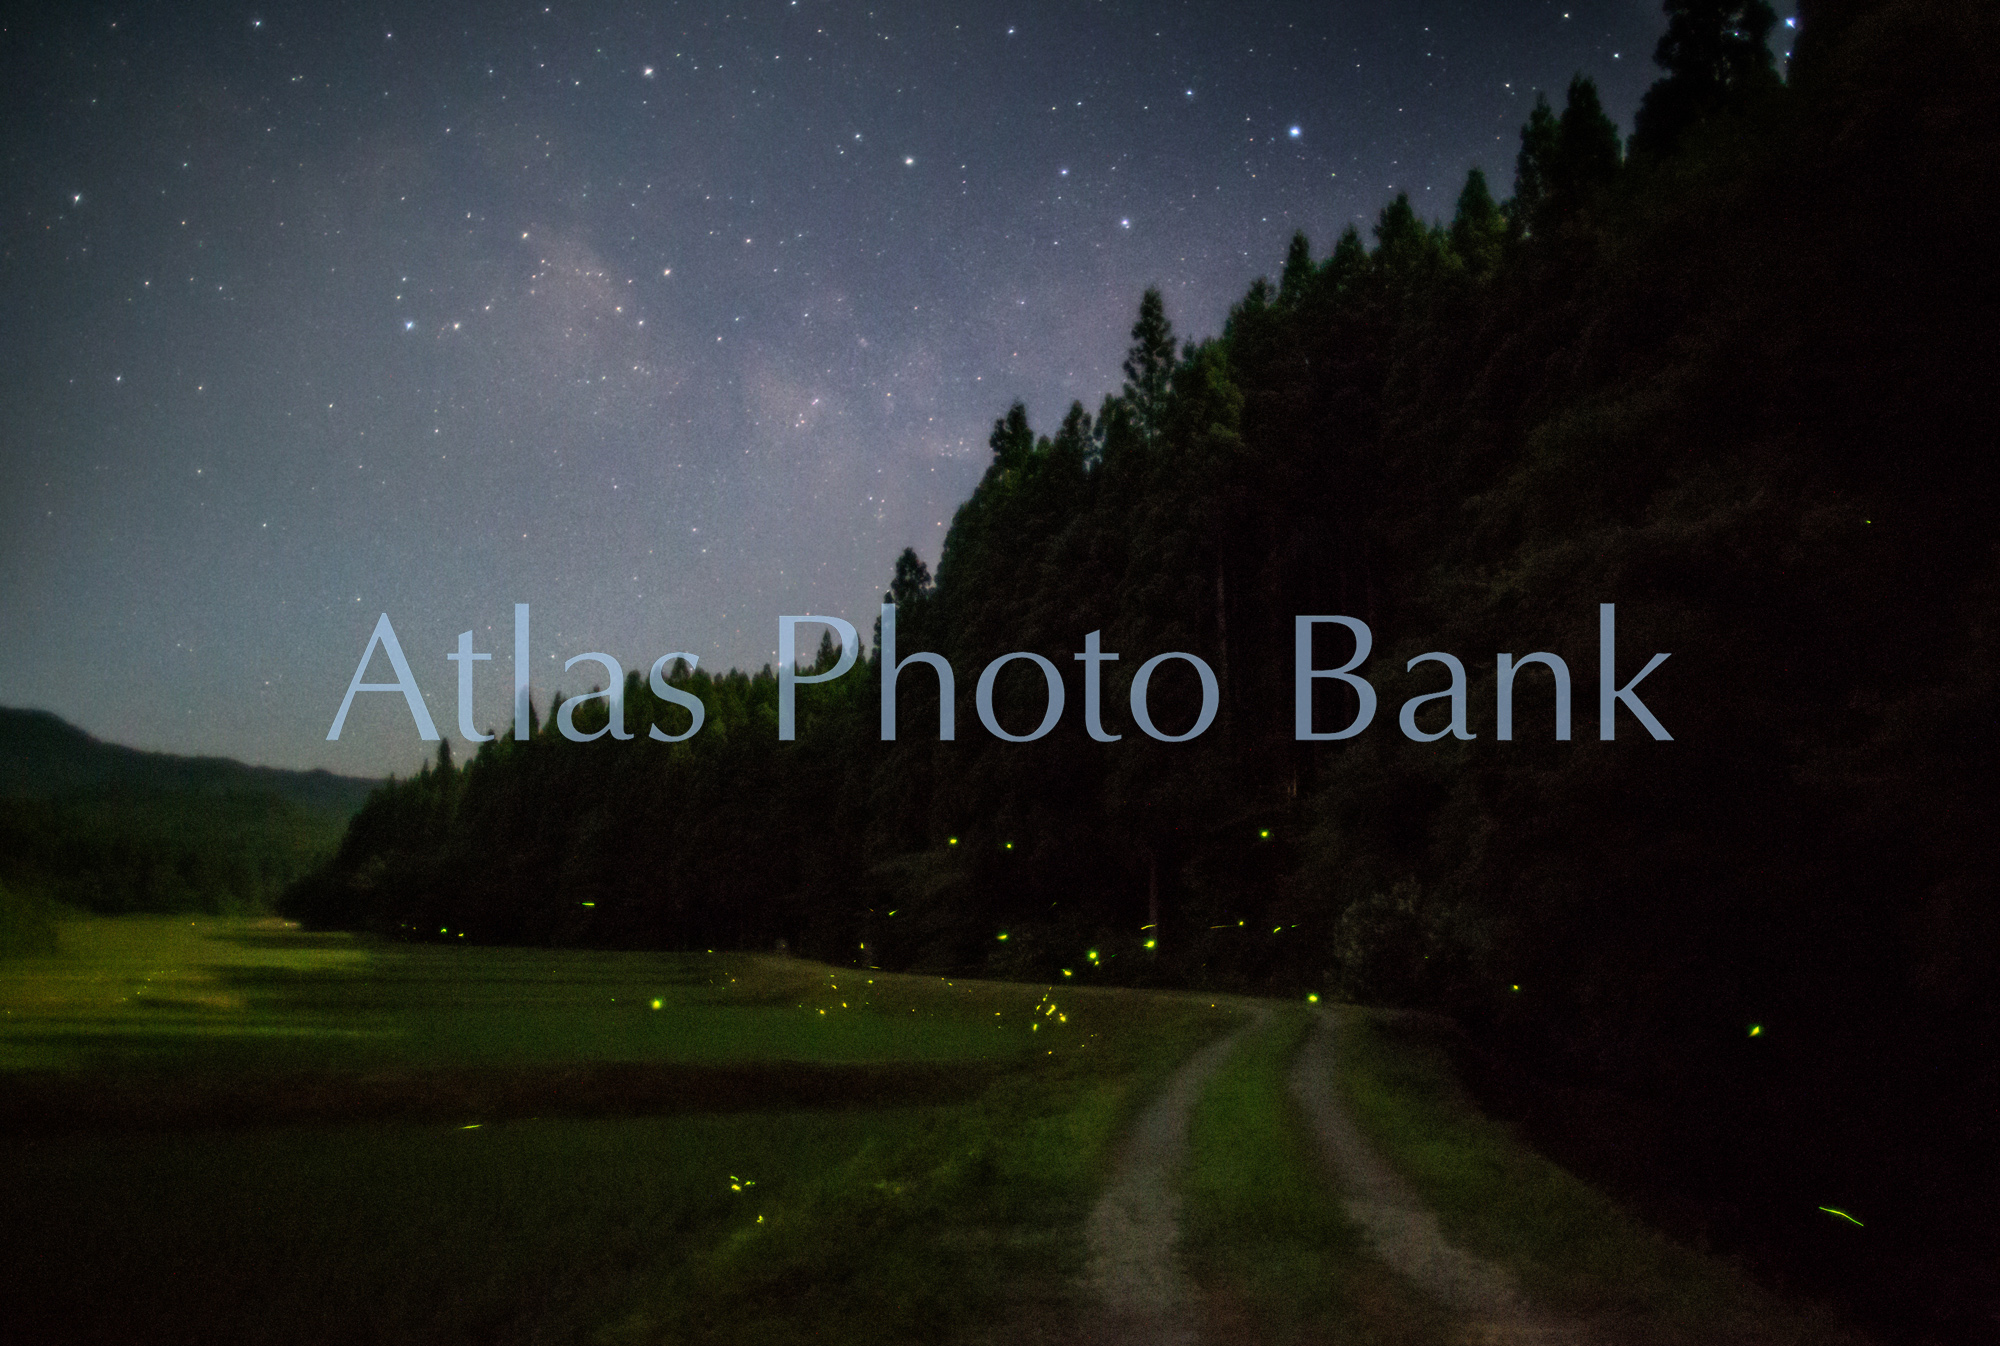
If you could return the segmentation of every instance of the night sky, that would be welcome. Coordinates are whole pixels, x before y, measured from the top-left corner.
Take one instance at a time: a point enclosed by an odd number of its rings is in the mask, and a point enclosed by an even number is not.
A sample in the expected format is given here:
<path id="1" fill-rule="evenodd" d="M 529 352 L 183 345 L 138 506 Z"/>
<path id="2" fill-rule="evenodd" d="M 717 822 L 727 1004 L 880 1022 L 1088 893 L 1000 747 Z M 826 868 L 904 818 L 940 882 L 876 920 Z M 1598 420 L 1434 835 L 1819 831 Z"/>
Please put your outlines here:
<path id="1" fill-rule="evenodd" d="M 378 615 L 389 613 L 441 732 L 456 735 L 456 633 L 477 632 L 480 725 L 508 727 L 513 603 L 532 604 L 537 696 L 585 690 L 593 665 L 562 674 L 568 656 L 603 650 L 642 672 L 659 653 L 686 649 L 715 671 L 773 660 L 778 613 L 832 612 L 867 630 L 900 548 L 935 561 L 952 514 L 985 469 L 990 424 L 1018 398 L 1040 431 L 1113 390 L 1142 289 L 1158 284 L 1180 336 L 1211 336 L 1254 277 L 1275 274 L 1295 228 L 1323 255 L 1339 231 L 1406 190 L 1424 217 L 1448 217 L 1467 168 L 1478 163 L 1504 198 L 1532 97 L 1588 73 L 1626 131 L 1665 23 L 1657 2 L 947 5 L 761 0 L 753 4 L 78 7 L 1 28 L 0 360 L 0 704 L 48 708 L 112 742 L 357 774 L 408 771 L 427 755 L 400 697 L 360 695 L 339 743 L 324 737 Z"/>

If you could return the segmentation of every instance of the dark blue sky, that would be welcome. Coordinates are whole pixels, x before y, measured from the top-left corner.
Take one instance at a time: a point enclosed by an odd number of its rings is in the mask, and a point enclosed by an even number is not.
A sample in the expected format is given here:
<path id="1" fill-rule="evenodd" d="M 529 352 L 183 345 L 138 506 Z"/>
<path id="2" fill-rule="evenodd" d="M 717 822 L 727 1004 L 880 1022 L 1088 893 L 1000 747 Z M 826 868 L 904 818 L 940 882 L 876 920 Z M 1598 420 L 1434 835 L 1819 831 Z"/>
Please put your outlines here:
<path id="1" fill-rule="evenodd" d="M 910 4 L 761 0 L 753 4 L 84 7 L 5 25 L 0 256 L 0 704 L 47 707 L 114 742 L 365 774 L 411 769 L 427 752 L 399 698 L 360 696 L 338 743 L 324 736 L 378 614 L 389 613 L 441 731 L 454 726 L 456 633 L 477 631 L 481 725 L 507 722 L 513 603 L 532 604 L 539 701 L 573 654 L 603 650 L 642 670 L 661 652 L 687 649 L 715 669 L 771 661 L 780 612 L 832 612 L 867 630 L 897 551 L 909 544 L 933 564 L 953 511 L 984 470 L 990 424 L 1019 398 L 1040 430 L 1113 389 L 1141 290 L 1157 283 L 1182 336 L 1209 336 L 1255 276 L 1275 273 L 1294 228 L 1325 248 L 1403 190 L 1426 216 L 1447 216 L 1468 166 L 1481 164 L 1503 196 L 1532 96 L 1589 73 L 1623 128 L 1652 77 L 1659 3 Z"/>

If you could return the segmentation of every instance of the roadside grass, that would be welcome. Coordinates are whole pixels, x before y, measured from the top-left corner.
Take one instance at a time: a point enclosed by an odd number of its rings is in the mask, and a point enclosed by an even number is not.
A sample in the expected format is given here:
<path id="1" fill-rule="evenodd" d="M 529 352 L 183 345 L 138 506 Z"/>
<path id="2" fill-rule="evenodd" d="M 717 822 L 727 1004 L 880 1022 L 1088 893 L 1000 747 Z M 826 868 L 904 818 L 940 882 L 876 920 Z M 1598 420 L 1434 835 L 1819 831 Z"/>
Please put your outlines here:
<path id="1" fill-rule="evenodd" d="M 1509 1269 L 1533 1301 L 1594 1326 L 1607 1338 L 1640 1346 L 1712 1346 L 1718 1342 L 1772 1346 L 1858 1346 L 1866 1339 L 1837 1323 L 1828 1311 L 1785 1304 L 1733 1267 L 1680 1246 L 1624 1213 L 1603 1195 L 1517 1141 L 1508 1125 L 1483 1115 L 1459 1086 L 1437 1031 L 1422 1020 L 1352 1008 L 1341 1008 L 1337 1080 L 1359 1127 L 1435 1210 L 1446 1238 Z"/>
<path id="2" fill-rule="evenodd" d="M 889 975 L 760 956 L 624 954 L 391 946 L 248 923 L 172 919 L 69 922 L 63 959 L 23 960 L 0 972 L 0 1092 L 34 1083 L 53 1102 L 103 1089 L 143 1110 L 143 1086 L 256 1094 L 311 1078 L 333 1111 L 387 1077 L 430 1092 L 430 1114 L 471 1106 L 455 1088 L 472 1071 L 546 1075 L 559 1111 L 571 1082 L 700 1061 L 786 1083 L 936 1063 L 973 1081 L 949 1102 L 890 1107 L 868 1092 L 717 1114 L 703 1096 L 669 1100 L 668 1117 L 454 1116 L 417 1124 L 389 1114 L 353 1125 L 314 1119 L 311 1106 L 291 1124 L 161 1125 L 94 1112 L 89 1129 L 23 1125 L 0 1148 L 0 1339 L 46 1342 L 921 1342 L 1007 1316 L 1019 1286 L 1062 1301 L 1083 1266 L 1081 1224 L 1125 1121 L 1182 1057 L 1236 1017 L 1209 999 Z"/>
<path id="3" fill-rule="evenodd" d="M 1182 1250 L 1202 1292 L 1212 1340 L 1253 1340 L 1279 1346 L 1338 1341 L 1365 1346 L 1433 1346 L 1450 1340 L 1448 1315 L 1374 1257 L 1363 1235 L 1341 1211 L 1336 1179 L 1320 1163 L 1307 1125 L 1292 1102 L 1287 1081 L 1292 1060 L 1310 1022 L 1306 1012 L 1286 1006 L 1249 1037 L 1210 1083 L 1191 1118 L 1191 1160 L 1185 1180 Z"/>

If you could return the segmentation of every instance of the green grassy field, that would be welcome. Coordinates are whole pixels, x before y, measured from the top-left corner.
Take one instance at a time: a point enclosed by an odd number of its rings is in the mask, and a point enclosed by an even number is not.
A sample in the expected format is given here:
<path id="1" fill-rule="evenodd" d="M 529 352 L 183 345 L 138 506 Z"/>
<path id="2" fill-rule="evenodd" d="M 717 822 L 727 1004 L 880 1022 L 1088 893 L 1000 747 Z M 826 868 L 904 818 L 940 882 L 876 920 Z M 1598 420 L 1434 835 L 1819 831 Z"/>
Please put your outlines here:
<path id="1" fill-rule="evenodd" d="M 1195 996 L 888 975 L 756 955 L 600 953 L 397 945 L 257 923 L 175 917 L 61 922 L 58 952 L 0 962 L 0 1341 L 62 1343 L 885 1343 L 1054 1339 L 1082 1316 L 1083 1226 L 1129 1119 L 1194 1048 L 1242 1020 L 1243 1004 Z M 1851 1337 L 1762 1295 L 1736 1274 L 1659 1239 L 1483 1118 L 1457 1093 L 1437 1047 L 1355 1010 L 1349 1016 L 1341 1079 L 1363 1125 L 1434 1205 L 1452 1237 L 1508 1265 L 1531 1293 L 1627 1342 L 1850 1342 Z M 1181 1252 L 1211 1341 L 1428 1345 L 1455 1339 L 1449 1317 L 1379 1263 L 1347 1219 L 1283 1082 L 1307 1021 L 1302 1010 L 1279 1007 L 1221 1070 L 1194 1113 Z"/>
<path id="2" fill-rule="evenodd" d="M 40 1341 L 256 1342 L 927 1341 L 1004 1312 L 1013 1286 L 1065 1284 L 1082 1263 L 1079 1227 L 1123 1118 L 1181 1057 L 1234 1018 L 1203 1000 L 840 971 L 784 958 L 723 954 L 614 954 L 394 945 L 231 921 L 130 918 L 64 923 L 61 954 L 0 966 L 0 1112 L 11 1130 L 0 1168 L 0 1337 Z"/>
<path id="3" fill-rule="evenodd" d="M 0 1023 L 0 1068 L 68 1070 L 115 1068 L 243 1069 L 623 1061 L 732 1061 L 770 1059 L 821 1061 L 1007 1059 L 1033 1045 L 1027 1014 L 1040 992 L 993 993 L 984 1013 L 945 1012 L 951 1001 L 923 979 L 836 973 L 794 960 L 734 954 L 618 953 L 385 944 L 343 934 L 307 934 L 276 921 L 237 922 L 213 918 L 132 917 L 65 923 L 60 955 L 14 959 L 3 971 L 10 989 Z"/>

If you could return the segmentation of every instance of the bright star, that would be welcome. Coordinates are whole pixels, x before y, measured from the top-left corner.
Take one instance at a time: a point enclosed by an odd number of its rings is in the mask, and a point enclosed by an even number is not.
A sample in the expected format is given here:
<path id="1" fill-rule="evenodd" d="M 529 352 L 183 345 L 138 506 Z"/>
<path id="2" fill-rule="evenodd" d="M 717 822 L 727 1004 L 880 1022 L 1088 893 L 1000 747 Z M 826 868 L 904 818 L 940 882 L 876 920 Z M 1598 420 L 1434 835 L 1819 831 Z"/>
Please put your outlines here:
<path id="1" fill-rule="evenodd" d="M 1299 125 L 1294 125 L 1289 128 L 1289 133 L 1290 138 L 1296 139 L 1301 137 L 1303 131 Z"/>

